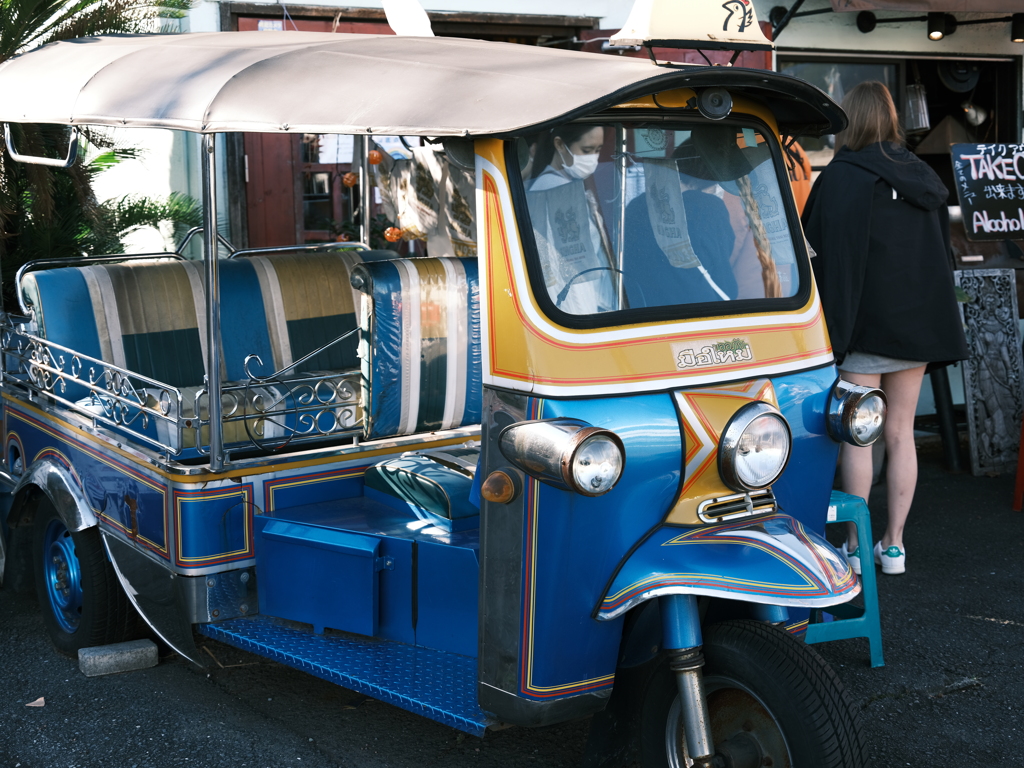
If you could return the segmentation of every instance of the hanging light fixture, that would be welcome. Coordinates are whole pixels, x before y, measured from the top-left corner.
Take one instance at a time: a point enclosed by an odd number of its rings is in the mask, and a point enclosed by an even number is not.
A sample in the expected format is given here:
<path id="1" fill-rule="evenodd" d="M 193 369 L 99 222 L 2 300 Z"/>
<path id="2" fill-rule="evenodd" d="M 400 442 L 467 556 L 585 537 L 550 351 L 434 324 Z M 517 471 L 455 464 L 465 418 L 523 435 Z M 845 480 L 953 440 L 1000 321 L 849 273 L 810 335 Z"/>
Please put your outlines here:
<path id="1" fill-rule="evenodd" d="M 1011 41 L 1015 43 L 1024 43 L 1024 13 L 1016 13 L 1011 16 Z"/>
<path id="2" fill-rule="evenodd" d="M 860 11 L 856 18 L 856 24 L 859 31 L 866 34 L 871 32 L 877 27 L 877 18 L 875 14 L 869 11 Z"/>
<path id="3" fill-rule="evenodd" d="M 974 127 L 978 127 L 988 119 L 988 111 L 982 107 L 976 105 L 969 100 L 965 100 L 961 105 L 964 115 L 965 121 L 970 125 Z"/>
<path id="4" fill-rule="evenodd" d="M 933 41 L 938 41 L 946 37 L 951 35 L 956 31 L 958 24 L 956 17 L 949 13 L 933 12 L 929 12 L 927 16 L 928 34 L 928 38 Z"/>

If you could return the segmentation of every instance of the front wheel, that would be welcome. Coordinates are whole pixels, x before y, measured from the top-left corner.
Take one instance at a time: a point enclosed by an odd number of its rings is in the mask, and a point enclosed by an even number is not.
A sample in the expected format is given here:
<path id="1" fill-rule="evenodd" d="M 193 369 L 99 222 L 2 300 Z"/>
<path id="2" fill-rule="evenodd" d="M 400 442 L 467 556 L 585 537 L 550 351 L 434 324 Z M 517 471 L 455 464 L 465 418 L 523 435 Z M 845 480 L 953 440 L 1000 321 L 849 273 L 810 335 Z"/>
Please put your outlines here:
<path id="1" fill-rule="evenodd" d="M 92 528 L 76 532 L 70 531 L 52 506 L 44 502 L 37 511 L 34 532 L 34 562 L 36 589 L 47 631 L 56 649 L 62 654 L 75 658 L 79 649 L 131 639 L 136 634 L 137 616 L 120 585 L 104 551 L 98 529 Z"/>
<path id="2" fill-rule="evenodd" d="M 838 677 L 815 651 L 780 629 L 756 621 L 731 621 L 709 626 L 704 635 L 704 682 L 714 744 L 722 763 L 740 768 L 860 768 L 864 763 L 864 748 L 857 716 Z M 642 768 L 687 768 L 692 764 L 686 752 L 675 680 L 666 663 L 650 684 L 643 703 L 640 742 Z"/>

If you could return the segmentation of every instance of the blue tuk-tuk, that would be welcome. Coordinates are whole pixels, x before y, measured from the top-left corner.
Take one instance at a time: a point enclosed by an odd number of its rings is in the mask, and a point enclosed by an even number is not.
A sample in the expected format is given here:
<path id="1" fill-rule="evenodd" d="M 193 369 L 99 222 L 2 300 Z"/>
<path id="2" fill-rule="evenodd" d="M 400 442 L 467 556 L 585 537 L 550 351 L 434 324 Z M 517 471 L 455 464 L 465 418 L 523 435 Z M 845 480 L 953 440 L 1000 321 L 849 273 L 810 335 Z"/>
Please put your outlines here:
<path id="1" fill-rule="evenodd" d="M 173 252 L 30 262 L 17 273 L 18 307 L 3 314 L 3 525 L 0 529 L 0 577 L 10 586 L 35 585 L 50 636 L 61 653 L 137 637 L 137 614 L 168 646 L 200 665 L 196 634 L 265 656 L 478 736 L 502 725 L 538 726 L 594 715 L 595 764 L 612 765 L 637 751 L 642 766 L 857 766 L 864 761 L 856 716 L 834 672 L 799 638 L 810 610 L 849 601 L 860 589 L 844 558 L 822 538 L 840 440 L 867 445 L 882 431 L 884 396 L 839 381 L 782 157 L 782 135 L 836 133 L 846 122 L 838 106 L 809 84 L 771 72 L 707 66 L 663 68 L 646 61 L 469 40 L 301 33 L 214 33 L 86 39 L 49 45 L 0 66 L 8 150 L 19 160 L 70 165 L 79 125 L 173 129 L 201 134 L 204 193 L 203 262 Z M 218 234 L 216 161 L 220 134 L 246 131 L 355 134 L 363 200 L 369 201 L 374 135 L 429 136 L 448 177 L 465 174 L 473 188 L 474 251 L 401 257 L 354 242 L 236 250 Z M 26 158 L 16 141 L 23 123 L 65 124 L 72 146 L 67 158 Z"/>

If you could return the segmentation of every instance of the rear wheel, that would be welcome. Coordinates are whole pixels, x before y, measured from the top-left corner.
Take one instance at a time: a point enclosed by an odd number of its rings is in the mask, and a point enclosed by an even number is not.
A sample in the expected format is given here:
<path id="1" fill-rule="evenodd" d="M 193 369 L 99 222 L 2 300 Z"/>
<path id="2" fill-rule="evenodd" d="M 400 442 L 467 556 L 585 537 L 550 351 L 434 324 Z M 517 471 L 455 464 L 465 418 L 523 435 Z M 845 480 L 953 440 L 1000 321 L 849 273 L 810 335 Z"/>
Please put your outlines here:
<path id="1" fill-rule="evenodd" d="M 781 629 L 755 621 L 732 621 L 710 626 L 704 634 L 704 679 L 714 745 L 724 764 L 740 768 L 860 768 L 864 763 L 864 751 L 858 718 L 838 677 L 817 653 Z M 692 764 L 686 752 L 675 680 L 666 663 L 650 685 L 644 701 L 641 723 L 641 765 L 645 768 L 686 768 Z"/>
<path id="2" fill-rule="evenodd" d="M 76 657 L 78 649 L 122 641 L 135 636 L 137 624 L 137 615 L 127 599 L 104 552 L 98 529 L 92 528 L 74 532 L 68 529 L 52 505 L 43 502 L 36 514 L 33 541 L 36 590 L 43 613 L 45 626 L 55 647 L 64 655 Z"/>

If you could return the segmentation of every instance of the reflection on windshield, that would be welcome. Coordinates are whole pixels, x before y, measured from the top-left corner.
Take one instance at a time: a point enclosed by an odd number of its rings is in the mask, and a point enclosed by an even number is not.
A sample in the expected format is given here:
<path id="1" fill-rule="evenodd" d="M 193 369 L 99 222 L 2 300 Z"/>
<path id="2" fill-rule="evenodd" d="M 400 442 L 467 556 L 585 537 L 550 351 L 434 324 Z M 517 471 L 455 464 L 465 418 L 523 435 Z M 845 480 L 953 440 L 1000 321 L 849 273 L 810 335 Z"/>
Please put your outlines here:
<path id="1" fill-rule="evenodd" d="M 614 310 L 793 296 L 799 289 L 795 254 L 774 163 L 764 137 L 753 128 L 729 124 L 666 128 L 650 125 L 630 127 L 574 123 L 519 141 L 519 157 L 538 256 L 549 298 L 560 311 L 575 315 L 590 315 Z"/>

